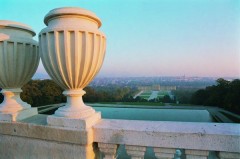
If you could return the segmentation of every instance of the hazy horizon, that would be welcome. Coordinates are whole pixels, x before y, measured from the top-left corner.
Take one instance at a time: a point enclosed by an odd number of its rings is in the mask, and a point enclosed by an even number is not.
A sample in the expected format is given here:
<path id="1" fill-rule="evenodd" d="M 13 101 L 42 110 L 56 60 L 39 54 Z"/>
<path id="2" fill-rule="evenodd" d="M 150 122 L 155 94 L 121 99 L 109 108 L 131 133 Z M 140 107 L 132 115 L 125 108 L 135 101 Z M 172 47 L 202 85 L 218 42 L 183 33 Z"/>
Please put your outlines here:
<path id="1" fill-rule="evenodd" d="M 107 47 L 106 54 L 103 66 L 97 77 L 137 77 L 170 76 L 205 77 L 233 77 L 240 78 L 240 1 L 232 0 L 203 0 L 199 1 L 185 0 L 133 0 L 129 1 L 125 0 L 100 0 L 96 1 L 72 0 L 65 1 L 61 0 L 44 1 L 37 0 L 33 1 L 29 0 L 22 1 L 8 0 L 1 0 L 0 19 L 10 20 L 24 23 L 32 27 L 37 34 L 46 27 L 43 21 L 44 16 L 52 9 L 67 6 L 72 6 L 81 7 L 93 11 L 102 21 L 102 26 L 100 29 L 107 35 Z M 41 63 L 35 76 L 46 73 Z M 36 41 L 38 36 L 35 36 Z"/>
<path id="2" fill-rule="evenodd" d="M 234 76 L 236 77 L 232 76 L 187 76 L 183 75 L 175 76 L 106 76 L 98 75 L 94 78 L 181 78 L 179 77 L 184 78 L 208 78 L 217 79 L 221 78 L 226 79 L 240 79 L 240 77 Z M 46 73 L 38 73 L 33 76 L 33 79 L 51 79 L 49 75 Z"/>

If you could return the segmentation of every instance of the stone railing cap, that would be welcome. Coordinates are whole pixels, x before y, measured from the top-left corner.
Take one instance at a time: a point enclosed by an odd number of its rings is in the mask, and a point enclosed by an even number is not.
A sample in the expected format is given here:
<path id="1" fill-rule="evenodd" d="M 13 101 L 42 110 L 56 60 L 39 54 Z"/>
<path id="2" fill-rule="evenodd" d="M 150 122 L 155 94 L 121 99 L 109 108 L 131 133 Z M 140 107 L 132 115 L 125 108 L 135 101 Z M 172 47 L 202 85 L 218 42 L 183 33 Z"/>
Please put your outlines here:
<path id="1" fill-rule="evenodd" d="M 6 20 L 0 20 L 0 27 L 8 27 L 17 28 L 29 31 L 34 37 L 36 34 L 32 29 L 31 27 L 25 24 L 17 22 Z"/>
<path id="2" fill-rule="evenodd" d="M 76 7 L 63 7 L 61 8 L 57 8 L 50 11 L 48 13 L 44 18 L 44 22 L 47 26 L 48 25 L 48 21 L 52 18 L 57 16 L 66 15 L 80 15 L 85 16 L 91 19 L 92 19 L 97 22 L 99 28 L 100 26 L 101 28 L 101 22 L 100 18 L 96 16 L 96 14 L 88 10 L 82 8 Z"/>

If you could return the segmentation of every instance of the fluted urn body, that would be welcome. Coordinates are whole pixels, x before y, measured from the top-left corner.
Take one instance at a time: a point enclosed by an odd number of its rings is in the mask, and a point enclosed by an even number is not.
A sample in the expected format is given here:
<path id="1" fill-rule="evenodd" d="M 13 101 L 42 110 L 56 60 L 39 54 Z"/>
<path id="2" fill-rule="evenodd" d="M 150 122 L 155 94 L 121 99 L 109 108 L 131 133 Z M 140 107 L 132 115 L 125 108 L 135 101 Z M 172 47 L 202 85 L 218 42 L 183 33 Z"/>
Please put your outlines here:
<path id="1" fill-rule="evenodd" d="M 44 66 L 50 77 L 60 86 L 66 91 L 62 92 L 67 96 L 67 101 L 66 106 L 58 109 L 55 113 L 56 116 L 71 118 L 84 118 L 95 112 L 91 107 L 85 105 L 82 100 L 82 96 L 86 92 L 82 89 L 87 86 L 93 79 L 99 71 L 102 65 L 105 53 L 106 43 L 105 35 L 98 29 L 101 25 L 100 19 L 93 13 L 84 9 L 67 7 L 69 8 L 59 8 L 51 10 L 45 17 L 44 21 L 47 27 L 42 30 L 39 35 L 40 49 L 41 58 Z"/>
<path id="2" fill-rule="evenodd" d="M 35 35 L 35 32 L 28 26 L 24 24 L 12 21 L 0 20 L 0 88 L 2 88 L 2 92 L 4 95 L 4 101 L 0 105 L 0 113 L 12 113 L 17 112 L 21 110 L 30 108 L 31 106 L 20 99 L 20 92 L 22 92 L 21 87 L 28 82 L 36 71 L 39 63 L 40 58 L 38 48 L 38 43 L 31 38 Z"/>

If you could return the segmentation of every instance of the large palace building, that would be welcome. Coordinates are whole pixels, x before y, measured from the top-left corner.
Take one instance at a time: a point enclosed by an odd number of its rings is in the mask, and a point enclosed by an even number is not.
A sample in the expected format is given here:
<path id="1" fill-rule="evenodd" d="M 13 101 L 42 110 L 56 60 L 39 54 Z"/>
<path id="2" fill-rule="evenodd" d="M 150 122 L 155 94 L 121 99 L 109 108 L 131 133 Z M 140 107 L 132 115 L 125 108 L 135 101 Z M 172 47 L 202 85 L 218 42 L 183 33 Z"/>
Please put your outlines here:
<path id="1" fill-rule="evenodd" d="M 177 87 L 175 86 L 163 86 L 157 85 L 154 85 L 150 86 L 139 86 L 138 89 L 144 91 L 161 91 L 162 90 L 167 91 L 176 90 Z"/>

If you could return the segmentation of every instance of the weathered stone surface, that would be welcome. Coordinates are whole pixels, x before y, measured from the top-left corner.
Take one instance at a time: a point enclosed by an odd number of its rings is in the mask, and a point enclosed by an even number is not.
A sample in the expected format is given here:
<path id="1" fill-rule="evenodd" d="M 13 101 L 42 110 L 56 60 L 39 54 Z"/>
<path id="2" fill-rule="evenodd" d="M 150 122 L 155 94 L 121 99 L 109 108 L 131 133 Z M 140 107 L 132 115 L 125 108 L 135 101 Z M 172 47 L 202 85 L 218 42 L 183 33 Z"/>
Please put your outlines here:
<path id="1" fill-rule="evenodd" d="M 164 153 L 175 154 L 176 153 L 176 149 L 168 148 L 159 148 L 155 147 L 154 150 L 154 152 Z"/>
<path id="2" fill-rule="evenodd" d="M 173 159 L 176 152 L 176 149 L 166 148 L 164 148 L 154 147 L 155 157 L 156 155 L 157 159 Z"/>
<path id="3" fill-rule="evenodd" d="M 187 149 L 186 151 L 185 149 L 185 154 L 194 155 L 208 156 L 209 155 L 209 151 L 205 151 L 195 150 L 191 150 Z"/>
<path id="4" fill-rule="evenodd" d="M 186 159 L 208 159 L 208 157 L 207 156 L 203 156 L 193 155 L 186 155 Z"/>
<path id="5" fill-rule="evenodd" d="M 149 121 L 141 121 L 119 120 L 102 120 L 94 126 L 94 142 L 102 142 L 116 144 L 136 145 L 156 147 L 160 147 L 189 149 L 202 150 L 216 151 L 239 152 L 240 150 L 239 144 L 240 142 L 240 132 L 239 134 L 240 124 L 220 123 L 202 123 L 180 122 L 171 122 Z"/>
<path id="6" fill-rule="evenodd" d="M 186 151 L 185 149 L 186 159 L 207 159 L 209 155 L 209 151 L 201 150 L 191 150 L 187 149 Z"/>
<path id="7" fill-rule="evenodd" d="M 15 136 L 4 135 L 0 134 L 0 159 L 68 159 L 66 158 L 73 159 L 94 159 L 95 154 L 93 152 L 93 148 L 91 144 L 89 145 L 81 145 L 70 143 L 66 143 L 50 141 L 36 139 L 32 138 L 28 138 Z"/>
<path id="8" fill-rule="evenodd" d="M 73 119 L 64 117 L 60 117 L 52 115 L 51 115 L 47 117 L 47 121 L 48 125 L 52 126 L 63 127 L 75 128 L 76 129 L 85 130 L 90 128 L 95 124 L 101 120 L 101 113 L 99 112 L 97 112 L 88 117 L 79 119 Z"/>
<path id="9" fill-rule="evenodd" d="M 145 150 L 146 152 L 146 147 L 142 146 L 135 146 L 129 145 L 125 145 L 125 148 L 128 155 L 131 156 L 132 159 L 142 159 L 144 158 Z"/>
<path id="10" fill-rule="evenodd" d="M 98 142 L 98 147 L 100 151 L 104 156 L 104 159 L 115 159 L 116 152 L 118 145 L 116 144 L 99 143 Z"/>
<path id="11" fill-rule="evenodd" d="M 14 123 L 1 121 L 0 124 L 0 134 L 10 135 L 22 137 L 32 138 L 36 139 L 54 141 L 59 142 L 63 142 L 77 144 L 88 144 L 93 142 L 93 131 L 92 129 L 82 130 L 70 128 L 48 126 L 44 125 L 41 125 L 33 123 L 29 123 L 15 122 Z"/>
<path id="12" fill-rule="evenodd" d="M 148 146 L 153 147 L 157 157 L 165 157 L 169 158 L 173 157 L 175 148 L 187 149 L 185 151 L 187 158 L 201 159 L 206 158 L 208 154 L 208 150 L 219 151 L 227 151 L 218 153 L 223 158 L 236 158 L 239 144 L 239 125 L 237 124 L 196 123 L 168 122 L 127 121 L 123 120 L 103 120 L 96 124 L 93 129 L 82 130 L 74 128 L 64 127 L 55 127 L 46 125 L 46 115 L 37 115 L 18 122 L 7 122 L 1 121 L 0 124 L 0 149 L 5 145 L 4 150 L 5 150 L 7 146 L 13 146 L 10 144 L 16 144 L 16 152 L 4 151 L 4 157 L 16 153 L 20 153 L 20 145 L 24 145 L 23 152 L 30 156 L 35 153 L 34 147 L 44 150 L 48 148 L 49 153 L 54 153 L 66 148 L 66 153 L 81 153 L 80 150 L 75 150 L 75 147 L 79 147 L 82 151 L 85 148 L 91 155 L 93 152 L 90 145 L 94 142 L 100 142 L 100 146 L 105 153 L 115 154 L 116 146 L 117 144 L 131 145 L 126 147 L 128 154 L 137 155 L 143 155 L 143 146 Z M 198 131 L 202 129 L 205 131 L 204 135 L 199 135 Z M 28 147 L 28 154 L 24 146 Z M 196 128 L 192 130 L 191 126 Z M 191 128 L 192 132 L 188 132 Z M 158 145 L 162 145 L 163 149 Z M 115 155 L 107 155 L 110 157 Z M 34 119 L 31 122 L 30 119 Z M 196 125 L 199 126 L 197 129 Z"/>
<path id="13" fill-rule="evenodd" d="M 155 153 L 156 158 L 159 159 L 173 159 L 174 158 L 174 154 L 166 153 Z"/>
<path id="14" fill-rule="evenodd" d="M 228 152 L 219 152 L 218 155 L 219 158 L 222 159 L 240 159 L 240 152 L 236 153 Z"/>

